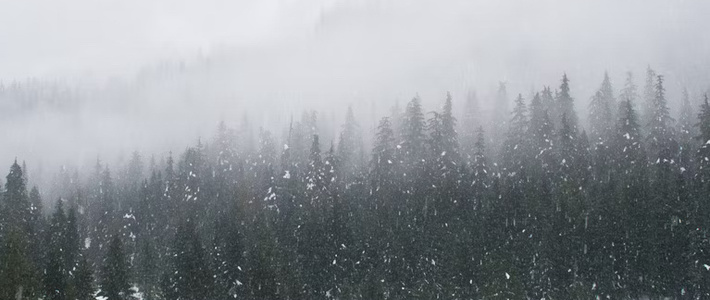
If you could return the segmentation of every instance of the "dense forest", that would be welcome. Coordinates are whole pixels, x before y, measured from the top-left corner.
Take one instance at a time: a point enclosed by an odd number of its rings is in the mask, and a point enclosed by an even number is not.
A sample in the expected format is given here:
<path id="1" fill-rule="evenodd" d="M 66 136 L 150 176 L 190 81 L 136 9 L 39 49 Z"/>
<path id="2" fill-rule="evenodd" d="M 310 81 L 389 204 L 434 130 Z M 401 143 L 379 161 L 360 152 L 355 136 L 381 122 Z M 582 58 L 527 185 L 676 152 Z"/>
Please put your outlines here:
<path id="1" fill-rule="evenodd" d="M 451 94 L 442 97 L 441 108 L 426 113 L 418 96 L 401 108 L 396 105 L 371 133 L 361 127 L 351 108 L 341 128 L 324 128 L 315 112 L 308 112 L 277 135 L 265 129 L 231 128 L 221 122 L 214 136 L 200 141 L 174 156 L 158 157 L 134 153 L 125 165 L 112 167 L 98 159 L 90 175 L 63 167 L 50 191 L 37 189 L 20 156 L 15 159 L 2 186 L 0 206 L 0 299 L 71 299 L 172 299 L 634 299 L 645 297 L 707 300 L 710 296 L 710 106 L 707 95 L 693 99 L 684 91 L 677 113 L 671 114 L 662 76 L 649 69 L 640 88 L 631 74 L 617 91 L 606 74 L 583 116 L 578 116 L 566 74 L 555 87 L 544 87 L 538 92 L 509 98 L 504 83 L 500 87 L 493 116 L 482 115 L 475 92 L 467 95 L 462 108 L 454 108 Z M 323 131 L 339 130 L 333 140 L 323 140 Z"/>

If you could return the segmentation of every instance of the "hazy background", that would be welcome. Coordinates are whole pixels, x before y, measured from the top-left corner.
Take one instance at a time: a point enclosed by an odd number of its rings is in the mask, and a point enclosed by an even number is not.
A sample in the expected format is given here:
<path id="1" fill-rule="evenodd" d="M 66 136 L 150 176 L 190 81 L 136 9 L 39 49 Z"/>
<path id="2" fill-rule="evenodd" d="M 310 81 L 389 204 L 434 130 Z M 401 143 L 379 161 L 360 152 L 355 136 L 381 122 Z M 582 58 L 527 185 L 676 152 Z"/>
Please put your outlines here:
<path id="1" fill-rule="evenodd" d="M 422 97 L 427 111 L 439 108 L 447 90 L 453 94 L 458 109 L 469 90 L 476 90 L 485 110 L 500 81 L 507 82 L 510 97 L 522 92 L 524 97 L 546 85 L 556 87 L 563 72 L 568 73 L 580 117 L 585 118 L 588 100 L 600 83 L 605 70 L 610 72 L 615 89 L 622 88 L 625 72 L 633 70 L 641 87 L 647 64 L 665 76 L 671 105 L 676 105 L 683 87 L 687 87 L 694 102 L 709 88 L 710 66 L 709 1 L 436 1 L 388 0 L 371 1 L 307 0 L 207 0 L 195 1 L 173 0 L 0 0 L 0 81 L 5 88 L 41 86 L 47 95 L 0 96 L 0 165 L 9 165 L 14 157 L 28 161 L 29 166 L 51 168 L 67 163 L 92 164 L 98 155 L 114 158 L 128 155 L 132 150 L 163 155 L 170 150 L 180 151 L 199 137 L 210 138 L 220 119 L 235 127 L 248 118 L 255 129 L 261 126 L 273 129 L 278 138 L 292 114 L 298 119 L 303 109 L 315 109 L 338 125 L 348 105 L 352 105 L 365 131 L 397 101 L 402 105 L 417 93 Z"/>

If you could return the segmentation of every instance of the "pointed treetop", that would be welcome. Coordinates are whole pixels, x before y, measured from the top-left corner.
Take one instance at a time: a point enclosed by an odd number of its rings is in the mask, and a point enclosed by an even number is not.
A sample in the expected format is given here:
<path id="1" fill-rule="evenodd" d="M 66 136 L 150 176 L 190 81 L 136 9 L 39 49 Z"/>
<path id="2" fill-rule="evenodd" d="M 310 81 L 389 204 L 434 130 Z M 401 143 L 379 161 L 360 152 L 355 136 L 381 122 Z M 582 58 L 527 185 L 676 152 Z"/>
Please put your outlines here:
<path id="1" fill-rule="evenodd" d="M 700 134 L 696 138 L 700 140 L 701 142 L 705 143 L 710 142 L 710 105 L 707 94 L 705 93 L 703 102 L 701 105 L 700 111 L 698 114 L 698 122 L 696 126 L 699 128 Z"/>

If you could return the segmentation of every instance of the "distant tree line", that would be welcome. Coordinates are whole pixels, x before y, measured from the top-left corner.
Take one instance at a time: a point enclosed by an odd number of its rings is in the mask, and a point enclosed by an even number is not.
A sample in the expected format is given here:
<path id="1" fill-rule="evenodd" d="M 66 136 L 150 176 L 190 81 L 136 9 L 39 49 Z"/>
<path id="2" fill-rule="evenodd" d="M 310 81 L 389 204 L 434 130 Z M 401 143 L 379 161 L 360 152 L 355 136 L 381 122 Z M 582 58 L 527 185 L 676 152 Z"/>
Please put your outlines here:
<path id="1" fill-rule="evenodd" d="M 495 116 L 496 122 L 484 123 L 473 93 L 468 96 L 460 125 L 454 116 L 451 94 L 446 96 L 442 109 L 425 114 L 418 97 L 379 121 L 369 152 L 362 143 L 366 136 L 350 108 L 336 142 L 324 143 L 319 139 L 316 113 L 308 113 L 287 128 L 283 146 L 267 130 L 231 129 L 221 123 L 213 140 L 189 147 L 178 158 L 151 159 L 147 167 L 138 152 L 116 176 L 100 161 L 85 182 L 77 174 L 64 170 L 57 175 L 60 198 L 44 215 L 40 190 L 28 187 L 26 168 L 15 162 L 6 178 L 0 203 L 0 299 L 153 299 L 635 299 L 639 296 L 710 299 L 710 106 L 706 95 L 699 108 L 693 107 L 686 92 L 677 118 L 671 117 L 662 76 L 648 68 L 644 89 L 639 91 L 631 74 L 617 95 L 607 75 L 589 103 L 587 127 L 581 127 L 566 74 L 558 88 L 545 87 L 530 97 L 516 96 L 512 109 Z M 507 92 L 502 84 L 496 100 L 499 107 L 507 107 Z"/>

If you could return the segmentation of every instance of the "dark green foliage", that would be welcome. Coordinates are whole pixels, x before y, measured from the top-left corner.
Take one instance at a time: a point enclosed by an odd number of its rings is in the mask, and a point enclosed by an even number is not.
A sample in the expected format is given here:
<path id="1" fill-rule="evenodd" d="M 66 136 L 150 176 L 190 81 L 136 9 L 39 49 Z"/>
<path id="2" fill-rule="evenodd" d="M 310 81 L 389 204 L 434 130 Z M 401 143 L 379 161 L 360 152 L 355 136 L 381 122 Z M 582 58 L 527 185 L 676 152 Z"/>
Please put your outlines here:
<path id="1" fill-rule="evenodd" d="M 99 296 L 105 296 L 107 300 L 124 300 L 133 299 L 133 291 L 130 282 L 129 266 L 126 255 L 123 249 L 123 243 L 120 237 L 116 235 L 112 238 L 108 247 L 101 271 L 100 290 Z"/>
<path id="2" fill-rule="evenodd" d="M 359 126 L 356 122 L 352 107 L 348 107 L 345 123 L 340 134 L 337 147 L 337 155 L 341 164 L 340 174 L 342 178 L 348 178 L 357 175 L 360 171 L 357 169 L 362 165 L 362 161 L 364 158 L 364 149 L 362 149 L 361 134 Z"/>
<path id="3" fill-rule="evenodd" d="M 710 143 L 710 106 L 706 97 L 696 118 L 687 93 L 683 98 L 677 125 L 671 116 L 663 79 L 649 69 L 650 82 L 641 98 L 630 74 L 616 100 L 608 74 L 591 100 L 587 125 L 578 120 L 567 75 L 555 93 L 548 87 L 532 94 L 528 105 L 521 94 L 508 104 L 506 84 L 500 84 L 494 107 L 478 109 L 474 93 L 469 96 L 464 113 L 458 116 L 451 93 L 446 95 L 441 109 L 425 113 L 418 95 L 408 103 L 405 110 L 381 119 L 377 126 L 357 120 L 349 108 L 339 133 L 333 130 L 336 119 L 308 111 L 279 136 L 260 129 L 258 144 L 252 143 L 254 131 L 246 120 L 235 130 L 221 122 L 214 140 L 187 148 L 180 156 L 151 159 L 146 168 L 137 152 L 114 175 L 100 162 L 84 183 L 62 171 L 57 194 L 66 196 L 48 219 L 41 214 L 42 201 L 39 188 L 27 192 L 27 172 L 15 162 L 11 168 L 0 201 L 0 299 L 65 299 L 93 300 L 96 291 L 109 299 L 200 299 L 628 299 L 645 298 L 704 299 L 710 297 Z M 365 150 L 371 142 L 369 161 Z"/>
<path id="4" fill-rule="evenodd" d="M 644 87 L 642 98 L 642 102 L 641 107 L 643 108 L 641 116 L 642 116 L 641 120 L 644 127 L 644 132 L 647 132 L 647 126 L 653 118 L 655 104 L 656 94 L 656 85 L 657 75 L 655 71 L 648 65 L 646 72 L 645 82 Z"/>
<path id="5" fill-rule="evenodd" d="M 21 234 L 24 239 L 31 231 L 32 223 L 31 225 L 33 207 L 30 201 L 22 168 L 15 161 L 12 165 L 9 173 L 6 177 L 4 193 L 3 192 L 2 221 L 4 231 L 16 231 Z"/>
<path id="6" fill-rule="evenodd" d="M 95 299 L 94 296 L 95 291 L 93 273 L 85 257 L 81 256 L 78 262 L 77 268 L 74 274 L 74 295 L 77 300 L 86 300 Z"/>
<path id="7" fill-rule="evenodd" d="M 238 224 L 234 219 L 229 218 L 225 215 L 215 222 L 215 228 L 213 246 L 213 265 L 216 272 L 216 285 L 217 297 L 225 299 L 232 298 L 237 296 L 242 284 L 246 281 L 242 267 L 244 264 L 244 254 L 243 237 Z"/>
<path id="8" fill-rule="evenodd" d="M 477 95 L 475 91 L 470 91 L 467 96 L 463 110 L 464 110 L 461 122 L 461 128 L 465 128 L 461 135 L 461 153 L 466 162 L 470 164 L 475 150 L 475 145 L 477 137 L 475 130 L 469 130 L 483 125 L 480 119 L 481 116 Z"/>
<path id="9" fill-rule="evenodd" d="M 673 119 L 671 118 L 665 94 L 666 94 L 662 76 L 658 74 L 655 86 L 655 96 L 652 104 L 651 113 L 648 125 L 648 136 L 647 136 L 651 161 L 669 160 L 673 159 L 676 152 L 677 144 L 675 137 L 675 133 L 672 126 Z"/>
<path id="10" fill-rule="evenodd" d="M 593 97 L 589 105 L 589 112 L 590 134 L 594 145 L 599 144 L 603 146 L 608 142 L 613 132 L 613 112 L 616 108 L 615 100 L 613 95 L 613 91 L 608 74 L 605 73 L 604 79 L 600 88 Z"/>
<path id="11" fill-rule="evenodd" d="M 0 253 L 0 296 L 3 299 L 29 299 L 28 292 L 32 287 L 32 275 L 31 271 L 32 263 L 28 258 L 26 254 L 27 242 L 19 231 L 15 230 L 10 230 L 5 232 L 2 248 L 2 253 Z"/>
<path id="12" fill-rule="evenodd" d="M 166 299 L 173 300 L 179 299 L 194 300 L 210 298 L 213 290 L 213 280 L 204 248 L 196 230 L 194 222 L 189 219 L 178 227 L 171 249 L 168 268 L 164 274 L 163 291 Z"/>
<path id="13" fill-rule="evenodd" d="M 159 290 L 160 270 L 158 269 L 159 265 L 158 248 L 154 243 L 149 240 L 145 240 L 138 250 L 139 258 L 136 270 L 137 282 L 141 292 L 143 293 L 143 299 L 149 300 L 160 299 L 161 294 Z"/>
<path id="14" fill-rule="evenodd" d="M 57 300 L 67 299 L 68 281 L 69 273 L 67 268 L 66 257 L 64 251 L 66 240 L 66 231 L 65 227 L 68 223 L 64 212 L 61 199 L 57 203 L 55 211 L 52 216 L 48 233 L 49 235 L 47 245 L 49 249 L 47 256 L 47 264 L 45 268 L 45 276 L 44 280 L 45 288 L 45 298 Z"/>
<path id="15" fill-rule="evenodd" d="M 570 93 L 570 89 L 569 80 L 566 73 L 565 73 L 562 78 L 560 87 L 555 99 L 556 105 L 556 120 L 557 127 L 562 128 L 562 121 L 563 115 L 567 120 L 568 126 L 573 134 L 577 134 L 578 130 L 578 118 L 574 108 L 574 100 Z"/>
<path id="16" fill-rule="evenodd" d="M 40 207 L 36 206 L 31 202 L 26 187 L 27 179 L 22 167 L 15 161 L 10 168 L 0 200 L 0 299 L 27 299 L 41 296 L 41 283 L 40 272 L 41 262 L 37 259 L 41 258 L 41 236 L 42 224 Z M 37 201 L 39 196 L 33 192 L 32 200 Z"/>

